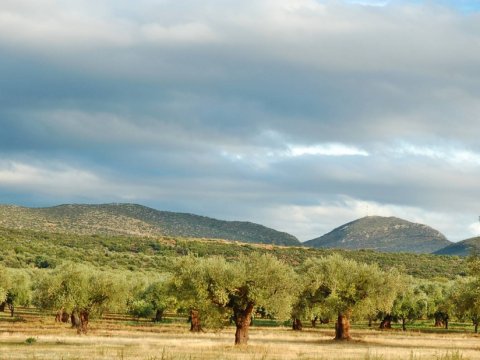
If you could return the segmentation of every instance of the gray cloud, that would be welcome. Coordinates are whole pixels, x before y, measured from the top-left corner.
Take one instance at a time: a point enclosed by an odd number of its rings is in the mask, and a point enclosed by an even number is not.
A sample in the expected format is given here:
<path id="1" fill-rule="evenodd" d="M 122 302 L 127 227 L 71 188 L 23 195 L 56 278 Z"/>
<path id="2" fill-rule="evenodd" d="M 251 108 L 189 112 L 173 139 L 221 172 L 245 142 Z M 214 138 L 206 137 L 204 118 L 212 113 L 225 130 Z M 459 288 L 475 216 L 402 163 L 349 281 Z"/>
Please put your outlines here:
<path id="1" fill-rule="evenodd" d="M 337 1 L 292 0 L 175 2 L 155 1 L 54 2 L 49 0 L 2 1 L 0 11 L 0 196 L 7 202 L 38 205 L 72 201 L 138 201 L 159 208 L 200 213 L 223 218 L 257 221 L 294 233 L 304 239 L 313 238 L 346 221 L 365 214 L 366 205 L 380 214 L 401 216 L 435 226 L 456 240 L 475 234 L 480 167 L 479 124 L 480 71 L 480 14 L 442 6 L 395 1 L 386 6 L 364 6 Z"/>

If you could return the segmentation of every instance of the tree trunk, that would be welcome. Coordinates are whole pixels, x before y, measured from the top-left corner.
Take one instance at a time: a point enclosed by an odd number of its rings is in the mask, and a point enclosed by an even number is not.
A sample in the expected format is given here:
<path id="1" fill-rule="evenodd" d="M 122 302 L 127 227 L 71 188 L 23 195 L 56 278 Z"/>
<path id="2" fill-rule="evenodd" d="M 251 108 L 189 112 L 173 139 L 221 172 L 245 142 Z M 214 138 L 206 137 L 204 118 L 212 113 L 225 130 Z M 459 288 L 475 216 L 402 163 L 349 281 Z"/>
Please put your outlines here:
<path id="1" fill-rule="evenodd" d="M 160 322 L 163 321 L 164 310 L 162 309 L 158 309 L 157 308 L 155 317 L 154 321 L 156 322 Z"/>
<path id="2" fill-rule="evenodd" d="M 235 341 L 235 345 L 247 345 L 248 339 L 248 332 L 254 305 L 253 303 L 249 303 L 245 309 L 238 309 L 234 310 L 235 322 L 236 326 Z"/>
<path id="3" fill-rule="evenodd" d="M 1 303 L 0 304 L 0 312 L 4 312 L 5 311 L 6 303 L 7 302 L 3 302 Z"/>
<path id="4" fill-rule="evenodd" d="M 478 322 L 474 322 L 474 331 L 476 335 L 478 332 Z"/>
<path id="5" fill-rule="evenodd" d="M 61 318 L 61 322 L 66 323 L 68 323 L 70 315 L 69 317 L 69 314 L 67 312 L 63 312 Z"/>
<path id="6" fill-rule="evenodd" d="M 14 305 L 13 303 L 9 303 L 7 304 L 10 311 L 10 316 L 13 317 L 14 315 Z"/>
<path id="7" fill-rule="evenodd" d="M 372 319 L 370 316 L 368 319 L 368 327 L 372 327 Z"/>
<path id="8" fill-rule="evenodd" d="M 303 327 L 301 320 L 297 318 L 295 318 L 293 319 L 292 330 L 298 331 L 301 331 Z"/>
<path id="9" fill-rule="evenodd" d="M 351 340 L 350 331 L 350 322 L 347 314 L 339 313 L 338 316 L 337 321 L 335 325 L 335 340 Z"/>
<path id="10" fill-rule="evenodd" d="M 437 327 L 444 327 L 444 325 L 443 316 L 441 314 L 437 314 L 437 313 L 433 316 L 435 316 L 435 322 L 434 326 Z"/>
<path id="11" fill-rule="evenodd" d="M 445 317 L 445 323 L 444 321 L 445 325 L 445 329 L 448 329 L 449 321 L 448 317 L 449 316 Z"/>
<path id="12" fill-rule="evenodd" d="M 190 320 L 191 324 L 190 331 L 193 332 L 198 332 L 202 331 L 199 313 L 199 311 L 197 310 L 192 309 L 190 312 Z"/>
<path id="13" fill-rule="evenodd" d="M 80 322 L 80 318 L 78 316 L 76 312 L 72 312 L 71 316 L 71 320 L 72 328 L 76 328 L 79 329 L 81 324 Z"/>
<path id="14" fill-rule="evenodd" d="M 318 318 L 319 317 L 315 316 L 314 319 L 311 320 L 311 324 L 314 329 L 316 326 L 316 325 Z"/>
<path id="15" fill-rule="evenodd" d="M 406 319 L 404 318 L 402 318 L 402 330 L 405 331 L 406 331 Z"/>
<path id="16" fill-rule="evenodd" d="M 381 322 L 379 328 L 383 330 L 386 329 L 391 329 L 392 316 L 388 315 L 384 317 Z"/>
<path id="17" fill-rule="evenodd" d="M 88 330 L 89 315 L 88 311 L 84 310 L 80 311 L 80 326 L 77 330 L 77 331 L 80 335 L 82 333 L 86 334 Z"/>

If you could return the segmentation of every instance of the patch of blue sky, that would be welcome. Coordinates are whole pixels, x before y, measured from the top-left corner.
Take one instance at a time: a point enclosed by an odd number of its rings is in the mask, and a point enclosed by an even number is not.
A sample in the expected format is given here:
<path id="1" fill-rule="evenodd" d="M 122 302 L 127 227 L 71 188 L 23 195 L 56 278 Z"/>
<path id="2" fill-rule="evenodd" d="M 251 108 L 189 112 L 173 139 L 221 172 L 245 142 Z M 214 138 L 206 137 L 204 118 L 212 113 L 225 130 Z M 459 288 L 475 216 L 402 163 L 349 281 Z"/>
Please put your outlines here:
<path id="1" fill-rule="evenodd" d="M 346 3 L 368 6 L 386 6 L 390 4 L 402 4 L 400 3 L 409 4 L 427 4 L 445 6 L 455 9 L 461 12 L 465 13 L 480 12 L 480 0 L 435 0 L 437 1 L 429 0 L 345 0 Z"/>

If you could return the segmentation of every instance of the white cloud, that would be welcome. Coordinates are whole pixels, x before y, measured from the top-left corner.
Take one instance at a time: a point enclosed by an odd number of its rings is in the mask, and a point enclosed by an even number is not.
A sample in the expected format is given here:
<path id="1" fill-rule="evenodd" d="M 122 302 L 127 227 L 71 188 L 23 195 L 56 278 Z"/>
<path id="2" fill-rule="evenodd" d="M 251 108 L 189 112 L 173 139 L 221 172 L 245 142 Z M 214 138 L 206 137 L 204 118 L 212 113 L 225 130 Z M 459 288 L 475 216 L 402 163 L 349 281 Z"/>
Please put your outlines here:
<path id="1" fill-rule="evenodd" d="M 39 165 L 24 163 L 25 162 L 7 161 L 4 160 L 0 162 L 0 186 L 16 189 L 36 191 L 40 193 L 48 193 L 54 195 L 61 195 L 68 194 L 72 196 L 84 195 L 90 190 L 100 187 L 107 188 L 107 184 L 103 183 L 97 176 L 88 170 L 80 169 L 66 165 L 60 164 L 55 165 L 49 168 Z"/>
<path id="2" fill-rule="evenodd" d="M 292 145 L 288 145 L 289 149 L 287 156 L 297 157 L 302 156 L 308 155 L 327 156 L 369 156 L 369 153 L 367 151 L 360 149 L 356 147 L 338 143 L 327 143 L 325 144 L 319 144 L 310 146 Z"/>
<path id="3" fill-rule="evenodd" d="M 479 221 L 471 224 L 469 227 L 470 232 L 473 238 L 474 237 L 480 236 L 480 219 L 479 217 Z"/>
<path id="4" fill-rule="evenodd" d="M 400 156 L 406 157 L 413 156 L 423 157 L 431 159 L 444 161 L 456 166 L 465 167 L 476 167 L 480 166 L 480 153 L 479 153 L 462 148 L 445 145 L 427 146 L 429 145 L 417 145 L 409 143 L 405 143 L 391 150 L 392 152 Z"/>
<path id="5" fill-rule="evenodd" d="M 264 214 L 264 223 L 274 227 L 295 234 L 302 242 L 321 236 L 346 223 L 367 216 L 383 216 L 388 217 L 393 216 L 417 223 L 425 224 L 443 233 L 449 240 L 454 241 L 464 240 L 480 228 L 479 224 L 470 225 L 472 219 L 462 214 L 456 213 L 428 211 L 420 207 L 402 206 L 371 201 L 366 201 L 340 196 L 338 200 L 325 202 L 319 201 L 318 205 L 286 205 L 268 209 Z"/>

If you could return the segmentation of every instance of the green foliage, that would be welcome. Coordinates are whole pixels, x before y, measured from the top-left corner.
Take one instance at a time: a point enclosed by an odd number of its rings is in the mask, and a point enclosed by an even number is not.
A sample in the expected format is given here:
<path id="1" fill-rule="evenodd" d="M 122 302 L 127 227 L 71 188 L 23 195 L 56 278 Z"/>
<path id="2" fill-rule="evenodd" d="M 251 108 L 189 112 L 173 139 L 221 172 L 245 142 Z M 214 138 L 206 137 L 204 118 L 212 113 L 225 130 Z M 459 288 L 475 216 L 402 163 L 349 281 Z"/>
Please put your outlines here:
<path id="1" fill-rule="evenodd" d="M 21 305 L 26 306 L 30 304 L 31 298 L 31 283 L 30 274 L 23 270 L 15 269 L 10 269 L 0 266 L 0 303 L 4 301 L 13 312 L 15 306 Z"/>
<path id="2" fill-rule="evenodd" d="M 0 264 L 10 268 L 27 268 L 38 267 L 37 259 L 44 259 L 48 261 L 50 268 L 67 261 L 86 264 L 90 266 L 129 270 L 164 272 L 169 266 L 174 258 L 188 254 L 195 254 L 201 257 L 218 255 L 230 260 L 253 252 L 268 253 L 293 266 L 301 265 L 306 259 L 337 254 L 361 263 L 377 264 L 380 268 L 387 269 L 392 267 L 403 268 L 408 275 L 424 278 L 436 278 L 443 277 L 453 279 L 459 275 L 464 276 L 467 272 L 466 259 L 458 257 L 402 253 L 385 253 L 368 250 L 357 250 L 359 251 L 304 248 L 300 247 L 280 247 L 267 245 L 236 243 L 217 240 L 209 240 L 163 237 L 154 238 L 144 237 L 109 236 L 64 234 L 5 229 L 0 228 Z"/>
<path id="3" fill-rule="evenodd" d="M 289 317 L 296 279 L 292 269 L 272 256 L 254 253 L 248 256 L 242 256 L 237 260 L 229 263 L 222 257 L 200 258 L 189 256 L 180 259 L 175 263 L 173 282 L 173 290 L 177 295 L 182 307 L 198 309 L 206 326 L 222 326 L 227 319 L 238 312 L 257 307 L 263 307 L 271 314 L 277 318 L 282 319 Z"/>
<path id="4" fill-rule="evenodd" d="M 163 314 L 167 309 L 176 309 L 176 297 L 171 292 L 171 280 L 169 274 L 161 274 L 153 279 L 147 279 L 145 284 L 138 280 L 135 282 L 136 286 L 128 291 L 131 296 L 131 300 L 127 301 L 128 307 L 128 311 L 131 315 L 144 318 L 153 316 L 155 314 L 154 320 L 160 321 Z"/>
<path id="5" fill-rule="evenodd" d="M 453 281 L 439 280 L 419 280 L 418 290 L 424 293 L 427 301 L 426 304 L 426 312 L 428 317 L 440 319 L 442 321 L 448 320 L 449 317 L 452 312 L 453 305 L 451 296 Z"/>
<path id="6" fill-rule="evenodd" d="M 26 339 L 25 342 L 26 344 L 31 345 L 35 344 L 37 341 L 37 339 L 33 337 L 30 337 Z"/>
<path id="7" fill-rule="evenodd" d="M 149 302 L 141 299 L 137 300 L 135 300 L 129 305 L 128 312 L 131 315 L 137 318 L 144 318 L 151 317 L 154 313 L 155 310 L 153 305 Z"/>
<path id="8" fill-rule="evenodd" d="M 57 310 L 61 308 L 68 312 L 75 312 L 86 311 L 90 314 L 101 314 L 106 310 L 124 309 L 127 296 L 126 291 L 127 288 L 123 274 L 95 270 L 85 266 L 68 263 L 50 272 L 41 274 L 36 285 L 34 303 L 40 308 Z"/>
<path id="9" fill-rule="evenodd" d="M 427 315 L 427 310 L 428 300 L 427 296 L 417 281 L 411 277 L 407 276 L 403 276 L 399 282 L 398 291 L 390 313 L 393 319 L 397 320 L 401 320 L 403 324 L 410 323 L 422 317 Z"/>
<path id="10" fill-rule="evenodd" d="M 380 311 L 390 312 L 397 293 L 398 281 L 400 277 L 398 271 L 382 271 L 375 265 L 362 264 L 338 255 L 333 255 L 328 257 L 308 260 L 299 272 L 304 280 L 301 296 L 306 306 L 312 308 L 314 313 L 320 316 L 338 314 L 349 314 L 360 317 Z"/>
<path id="11" fill-rule="evenodd" d="M 468 318 L 473 322 L 476 332 L 480 321 L 480 278 L 474 277 L 469 278 L 458 279 L 453 286 L 451 293 L 451 299 L 455 313 L 460 318 Z"/>

